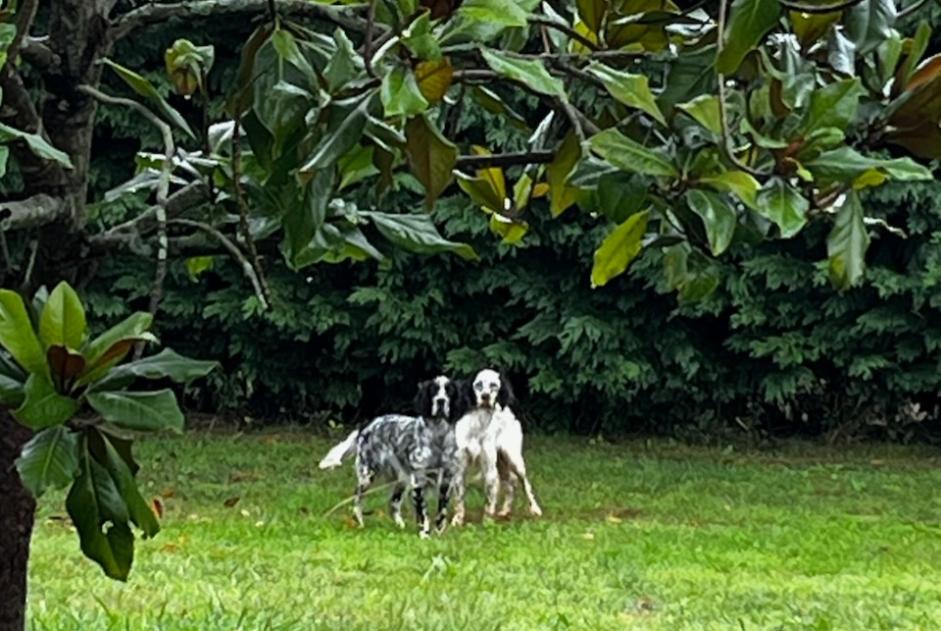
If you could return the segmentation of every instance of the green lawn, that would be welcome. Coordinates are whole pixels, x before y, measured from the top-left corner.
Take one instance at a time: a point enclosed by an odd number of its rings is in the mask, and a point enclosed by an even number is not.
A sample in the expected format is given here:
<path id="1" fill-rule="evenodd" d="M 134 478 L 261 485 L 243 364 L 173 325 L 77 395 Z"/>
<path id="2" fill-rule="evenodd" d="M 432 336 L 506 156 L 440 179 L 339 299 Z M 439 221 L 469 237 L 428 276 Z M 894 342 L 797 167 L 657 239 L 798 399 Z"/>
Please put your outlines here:
<path id="1" fill-rule="evenodd" d="M 111 583 L 80 555 L 76 538 L 63 516 L 62 495 L 44 498 L 32 547 L 30 617 L 32 629 L 371 629 L 938 629 L 941 615 L 941 459 L 927 448 L 870 447 L 841 450 L 791 445 L 771 454 L 676 447 L 665 442 L 592 445 L 583 439 L 531 438 L 526 457 L 546 515 L 541 519 L 479 524 L 481 496 L 477 486 L 468 496 L 472 525 L 423 542 L 412 529 L 398 532 L 384 513 L 386 491 L 371 496 L 366 530 L 352 529 L 346 507 L 325 518 L 324 513 L 353 490 L 352 468 L 322 473 L 315 465 L 329 443 L 298 431 L 253 435 L 188 433 L 185 437 L 153 440 L 139 448 L 147 493 L 165 497 L 164 529 L 156 539 L 139 543 L 137 560 L 129 584 Z"/>

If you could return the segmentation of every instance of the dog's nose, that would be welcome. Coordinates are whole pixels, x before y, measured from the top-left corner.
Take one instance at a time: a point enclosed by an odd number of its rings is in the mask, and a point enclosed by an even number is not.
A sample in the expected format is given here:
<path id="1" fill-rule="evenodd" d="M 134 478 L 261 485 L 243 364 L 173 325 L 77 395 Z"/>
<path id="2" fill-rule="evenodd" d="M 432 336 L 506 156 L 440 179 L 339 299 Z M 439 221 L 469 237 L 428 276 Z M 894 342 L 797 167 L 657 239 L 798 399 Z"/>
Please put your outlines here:
<path id="1" fill-rule="evenodd" d="M 435 399 L 435 404 L 441 406 L 445 405 L 447 401 L 446 400 L 445 398 L 439 398 Z"/>

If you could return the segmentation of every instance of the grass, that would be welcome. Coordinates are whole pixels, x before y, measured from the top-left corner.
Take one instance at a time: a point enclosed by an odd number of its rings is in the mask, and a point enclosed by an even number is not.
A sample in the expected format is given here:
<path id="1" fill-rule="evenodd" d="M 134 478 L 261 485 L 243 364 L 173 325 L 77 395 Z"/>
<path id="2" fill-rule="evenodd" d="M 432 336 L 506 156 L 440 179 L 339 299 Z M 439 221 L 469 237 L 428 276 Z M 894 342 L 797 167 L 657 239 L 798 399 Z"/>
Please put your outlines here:
<path id="1" fill-rule="evenodd" d="M 33 546 L 29 611 L 31 629 L 159 629 L 163 630 L 314 629 L 936 629 L 941 616 L 941 459 L 930 450 L 882 446 L 839 450 L 791 444 L 771 454 L 687 448 L 662 442 L 595 446 L 584 440 L 535 437 L 527 445 L 527 460 L 546 515 L 540 521 L 519 517 L 509 522 L 479 523 L 481 493 L 473 489 L 468 498 L 473 524 L 421 542 L 412 528 L 399 532 L 383 513 L 386 492 L 372 496 L 366 530 L 354 530 L 345 507 L 326 518 L 323 513 L 353 491 L 352 470 L 320 472 L 315 465 L 329 443 L 299 431 L 252 435 L 190 433 L 183 437 L 148 441 L 139 451 L 146 493 L 165 497 L 164 530 L 156 539 L 140 543 L 130 583 L 109 582 L 79 552 L 59 495 L 42 499 Z"/>

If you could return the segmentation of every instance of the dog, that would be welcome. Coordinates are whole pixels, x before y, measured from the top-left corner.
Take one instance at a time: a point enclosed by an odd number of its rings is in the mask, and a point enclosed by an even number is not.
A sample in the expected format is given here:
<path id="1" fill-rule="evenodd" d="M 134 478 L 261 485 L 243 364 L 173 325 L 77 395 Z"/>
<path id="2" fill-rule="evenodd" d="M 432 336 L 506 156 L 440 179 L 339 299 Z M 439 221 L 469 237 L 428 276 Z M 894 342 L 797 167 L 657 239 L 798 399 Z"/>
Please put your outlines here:
<path id="1" fill-rule="evenodd" d="M 423 493 L 426 486 L 436 482 L 439 492 L 435 529 L 440 533 L 447 526 L 447 513 L 451 488 L 460 468 L 453 424 L 464 415 L 467 407 L 461 388 L 444 375 L 420 384 L 414 401 L 418 416 L 386 415 L 376 418 L 361 430 L 354 430 L 344 441 L 332 448 L 320 463 L 320 469 L 336 467 L 355 450 L 357 483 L 353 512 L 359 526 L 364 528 L 363 495 L 377 476 L 389 477 L 396 481 L 390 501 L 390 514 L 400 528 L 406 526 L 401 514 L 402 497 L 410 488 L 422 539 L 430 535 L 430 525 Z"/>
<path id="2" fill-rule="evenodd" d="M 542 512 L 528 478 L 522 453 L 523 441 L 522 426 L 510 407 L 516 402 L 509 381 L 496 371 L 488 368 L 480 371 L 470 383 L 465 398 L 470 400 L 471 408 L 455 424 L 455 437 L 460 463 L 460 471 L 454 482 L 455 507 L 452 525 L 459 526 L 463 524 L 465 516 L 464 502 L 467 472 L 471 465 L 478 461 L 483 474 L 486 499 L 484 515 L 494 517 L 500 487 L 504 487 L 504 501 L 498 516 L 505 517 L 511 514 L 517 480 L 521 481 L 530 504 L 530 514 L 541 517 Z"/>

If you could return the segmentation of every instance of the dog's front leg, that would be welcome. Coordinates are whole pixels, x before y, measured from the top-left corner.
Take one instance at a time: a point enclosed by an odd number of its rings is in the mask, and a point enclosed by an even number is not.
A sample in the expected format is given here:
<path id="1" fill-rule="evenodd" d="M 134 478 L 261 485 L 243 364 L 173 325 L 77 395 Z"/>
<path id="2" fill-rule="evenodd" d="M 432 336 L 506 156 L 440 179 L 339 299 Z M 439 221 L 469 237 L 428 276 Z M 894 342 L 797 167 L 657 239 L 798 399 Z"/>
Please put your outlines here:
<path id="1" fill-rule="evenodd" d="M 450 477 L 448 474 L 443 474 L 439 482 L 439 488 L 438 507 L 435 522 L 435 528 L 438 533 L 443 533 L 447 525 L 447 520 L 448 506 L 450 499 L 450 494 L 455 478 Z"/>
<path id="2" fill-rule="evenodd" d="M 426 505 L 424 499 L 423 492 L 425 481 L 412 477 L 412 494 L 416 516 L 419 526 L 419 536 L 426 539 L 430 534 L 430 521 L 428 517 Z"/>

